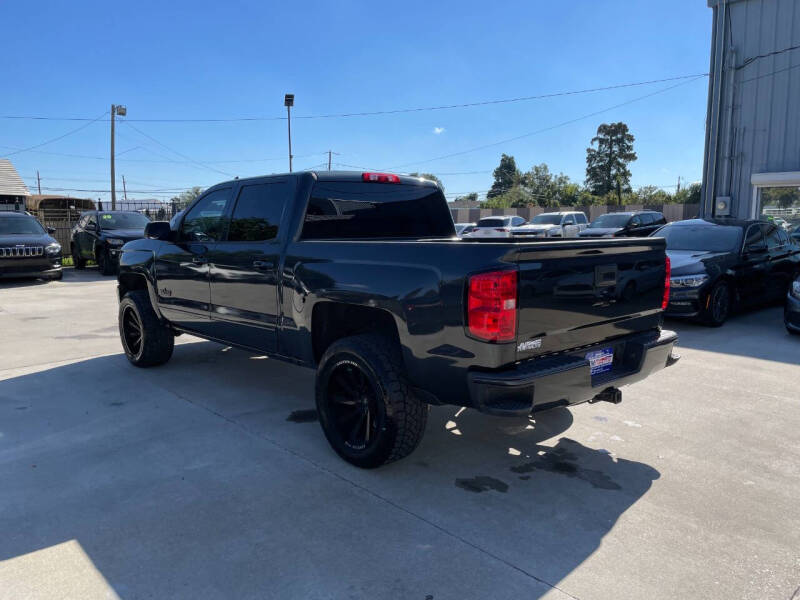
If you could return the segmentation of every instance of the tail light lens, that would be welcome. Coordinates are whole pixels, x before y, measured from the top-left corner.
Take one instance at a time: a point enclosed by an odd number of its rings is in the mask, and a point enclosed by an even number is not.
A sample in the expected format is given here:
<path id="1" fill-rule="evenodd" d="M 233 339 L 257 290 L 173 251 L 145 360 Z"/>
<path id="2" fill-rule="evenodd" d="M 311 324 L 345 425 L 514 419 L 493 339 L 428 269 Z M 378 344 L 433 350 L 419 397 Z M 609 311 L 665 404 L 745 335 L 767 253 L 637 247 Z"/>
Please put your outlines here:
<path id="1" fill-rule="evenodd" d="M 366 182 L 383 183 L 401 183 L 399 178 L 396 174 L 381 173 L 367 172 L 363 172 L 362 175 L 362 181 Z"/>
<path id="2" fill-rule="evenodd" d="M 664 290 L 661 309 L 666 310 L 668 306 L 669 302 L 670 291 L 671 277 L 671 264 L 669 256 L 665 256 L 665 275 Z"/>
<path id="3" fill-rule="evenodd" d="M 474 275 L 469 278 L 467 306 L 468 328 L 471 335 L 479 339 L 494 342 L 513 341 L 516 337 L 517 309 L 517 289 L 518 275 L 517 271 L 504 270 Z"/>

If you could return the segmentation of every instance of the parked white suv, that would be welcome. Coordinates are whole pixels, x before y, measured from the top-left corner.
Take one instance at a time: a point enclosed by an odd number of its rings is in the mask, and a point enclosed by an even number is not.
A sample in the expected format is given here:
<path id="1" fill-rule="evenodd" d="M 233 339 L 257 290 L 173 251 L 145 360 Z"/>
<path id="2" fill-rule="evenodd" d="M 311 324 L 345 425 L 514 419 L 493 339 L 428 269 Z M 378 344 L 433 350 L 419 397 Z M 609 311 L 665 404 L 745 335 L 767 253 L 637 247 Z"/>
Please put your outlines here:
<path id="1" fill-rule="evenodd" d="M 485 217 L 479 220 L 472 231 L 462 237 L 476 237 L 481 238 L 485 237 L 506 238 L 511 237 L 511 229 L 525 224 L 525 219 L 521 217 L 513 215 L 497 215 L 499 216 Z"/>
<path id="2" fill-rule="evenodd" d="M 528 238 L 535 237 L 550 238 L 554 237 L 567 238 L 574 238 L 589 225 L 586 216 L 583 212 L 564 212 L 544 213 L 536 216 L 526 225 L 512 228 L 511 233 L 512 237 Z"/>

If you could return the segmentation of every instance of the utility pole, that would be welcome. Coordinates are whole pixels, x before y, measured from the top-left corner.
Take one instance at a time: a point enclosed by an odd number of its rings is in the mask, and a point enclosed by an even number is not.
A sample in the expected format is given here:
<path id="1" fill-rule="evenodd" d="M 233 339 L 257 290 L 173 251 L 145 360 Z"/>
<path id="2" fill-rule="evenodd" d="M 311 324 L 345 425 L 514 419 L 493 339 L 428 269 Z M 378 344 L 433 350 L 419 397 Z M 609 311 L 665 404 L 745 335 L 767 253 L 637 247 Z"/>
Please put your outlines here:
<path id="1" fill-rule="evenodd" d="M 39 171 L 37 169 L 36 175 L 37 173 L 37 182 L 38 194 L 41 195 L 41 183 Z"/>
<path id="2" fill-rule="evenodd" d="M 111 210 L 116 210 L 115 170 L 115 115 L 124 116 L 126 115 L 126 107 L 112 104 L 111 109 L 110 126 L 111 124 L 110 149 L 110 165 L 111 187 L 111 198 L 112 206 Z"/>
<path id="3" fill-rule="evenodd" d="M 681 178 L 682 177 L 678 176 L 678 181 L 677 186 L 676 193 L 680 192 L 681 188 Z"/>
<path id="4" fill-rule="evenodd" d="M 284 103 L 287 108 L 288 137 L 289 165 L 289 172 L 292 173 L 292 160 L 291 129 L 291 108 L 294 103 L 294 94 L 285 94 L 285 98 Z"/>
<path id="5" fill-rule="evenodd" d="M 328 171 L 331 171 L 331 157 L 332 153 L 330 149 L 328 152 Z"/>
<path id="6" fill-rule="evenodd" d="M 128 198 L 127 200 L 127 198 L 126 183 L 124 175 L 122 175 L 123 188 L 124 194 L 124 199 L 127 205 Z"/>

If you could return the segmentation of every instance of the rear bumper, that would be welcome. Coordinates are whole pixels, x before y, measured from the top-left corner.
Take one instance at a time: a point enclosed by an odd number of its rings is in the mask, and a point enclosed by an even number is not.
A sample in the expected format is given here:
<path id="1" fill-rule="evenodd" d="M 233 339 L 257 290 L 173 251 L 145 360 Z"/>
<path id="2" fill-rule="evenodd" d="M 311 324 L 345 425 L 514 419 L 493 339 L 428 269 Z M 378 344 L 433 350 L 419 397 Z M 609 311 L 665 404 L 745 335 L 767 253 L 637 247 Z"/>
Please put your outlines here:
<path id="1" fill-rule="evenodd" d="M 633 335 L 598 344 L 572 353 L 523 361 L 510 368 L 496 371 L 481 371 L 473 370 L 468 373 L 468 385 L 472 406 L 484 413 L 500 415 L 521 416 L 562 406 L 567 406 L 589 401 L 610 386 L 618 387 L 639 381 L 659 370 L 676 362 L 678 357 L 671 352 L 678 338 L 675 332 L 665 330 Z M 593 376 L 585 355 L 593 350 L 610 347 L 614 348 L 614 363 L 611 371 Z"/>

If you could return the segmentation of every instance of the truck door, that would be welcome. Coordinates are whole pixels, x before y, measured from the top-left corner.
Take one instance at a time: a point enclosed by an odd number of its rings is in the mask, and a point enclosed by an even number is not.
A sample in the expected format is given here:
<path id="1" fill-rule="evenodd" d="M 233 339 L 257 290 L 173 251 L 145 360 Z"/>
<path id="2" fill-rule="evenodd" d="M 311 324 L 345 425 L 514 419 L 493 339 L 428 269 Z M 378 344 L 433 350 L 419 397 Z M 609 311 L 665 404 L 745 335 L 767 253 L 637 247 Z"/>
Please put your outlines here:
<path id="1" fill-rule="evenodd" d="M 567 214 L 562 219 L 562 225 L 563 237 L 568 238 L 578 237 L 579 228 L 575 221 L 575 216 L 572 214 Z"/>
<path id="2" fill-rule="evenodd" d="M 181 222 L 176 242 L 163 242 L 155 258 L 157 296 L 159 308 L 166 318 L 180 327 L 210 335 L 210 290 L 208 257 L 223 234 L 225 227 L 225 216 L 231 194 L 231 186 L 211 190 L 194 203 Z"/>
<path id="3" fill-rule="evenodd" d="M 278 285 L 278 272 L 281 255 L 280 233 L 282 216 L 294 189 L 294 179 L 279 177 L 262 179 L 241 184 L 232 210 L 226 238 L 215 245 L 208 255 L 211 281 L 211 325 L 214 337 L 267 352 L 275 352 L 277 348 L 277 332 L 279 316 Z"/>
<path id="4" fill-rule="evenodd" d="M 767 243 L 768 255 L 768 268 L 766 285 L 767 289 L 767 294 L 770 299 L 783 299 L 787 292 L 795 275 L 795 267 L 791 255 L 791 246 L 788 242 L 788 236 L 780 227 L 772 223 L 765 223 L 761 225 Z"/>

